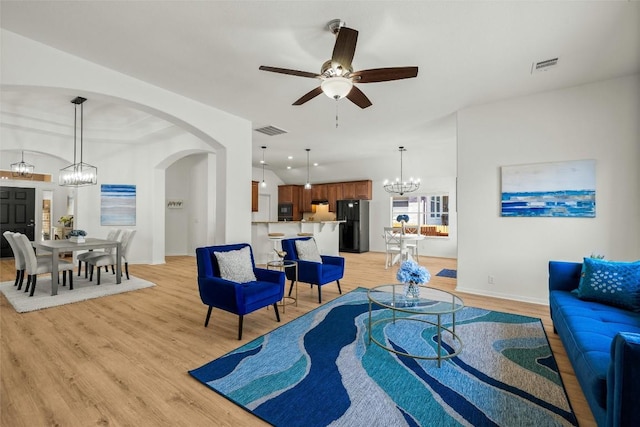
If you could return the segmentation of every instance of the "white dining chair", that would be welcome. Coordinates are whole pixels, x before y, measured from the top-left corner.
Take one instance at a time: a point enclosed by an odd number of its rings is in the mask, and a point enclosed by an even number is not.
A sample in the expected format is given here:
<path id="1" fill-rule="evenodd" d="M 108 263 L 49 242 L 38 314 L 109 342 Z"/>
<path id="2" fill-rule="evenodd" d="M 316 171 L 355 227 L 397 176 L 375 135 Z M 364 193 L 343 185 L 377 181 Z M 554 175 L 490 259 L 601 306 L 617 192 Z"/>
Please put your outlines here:
<path id="1" fill-rule="evenodd" d="M 25 260 L 25 271 L 27 275 L 27 283 L 24 292 L 28 292 L 31 289 L 29 296 L 33 296 L 35 291 L 38 274 L 52 273 L 52 260 L 48 260 L 42 257 L 37 257 L 27 236 L 23 234 L 15 233 L 14 236 L 15 241 Z M 68 274 L 69 280 L 69 289 L 73 291 L 73 275 L 74 263 L 64 260 L 58 260 L 58 271 L 63 271 L 63 286 L 66 286 L 66 279 Z M 20 290 L 21 285 L 17 288 Z"/>
<path id="2" fill-rule="evenodd" d="M 391 265 L 393 258 L 401 252 L 401 244 L 399 234 L 394 232 L 393 227 L 385 227 L 384 231 L 383 236 L 385 243 L 385 269 L 388 269 Z"/>
<path id="3" fill-rule="evenodd" d="M 112 254 L 115 248 L 110 247 L 100 251 L 90 251 L 77 255 L 78 265 L 78 276 L 82 275 L 81 274 L 81 268 L 82 262 L 85 262 L 85 278 L 89 277 L 88 276 L 88 260 L 93 258 L 107 254 Z M 107 235 L 106 240 L 118 240 L 121 234 L 122 230 L 118 229 L 111 229 Z"/>
<path id="4" fill-rule="evenodd" d="M 26 266 L 26 262 L 21 250 L 18 245 L 15 239 L 14 235 L 21 233 L 16 233 L 9 231 L 5 231 L 3 235 L 9 244 L 13 252 L 16 271 L 16 276 L 14 286 L 18 286 L 18 289 L 21 290 L 24 279 L 24 274 Z M 51 262 L 51 254 L 47 255 L 37 255 L 38 259 L 42 262 Z"/>
<path id="5" fill-rule="evenodd" d="M 111 253 L 88 259 L 87 263 L 91 266 L 89 280 L 92 282 L 94 267 L 97 267 L 97 285 L 100 285 L 100 266 L 114 266 L 117 262 L 117 252 L 115 250 Z M 128 264 L 128 253 L 132 243 L 134 235 L 136 234 L 136 230 L 125 230 L 122 232 L 121 245 L 121 262 L 123 263 L 127 279 L 129 279 Z"/>

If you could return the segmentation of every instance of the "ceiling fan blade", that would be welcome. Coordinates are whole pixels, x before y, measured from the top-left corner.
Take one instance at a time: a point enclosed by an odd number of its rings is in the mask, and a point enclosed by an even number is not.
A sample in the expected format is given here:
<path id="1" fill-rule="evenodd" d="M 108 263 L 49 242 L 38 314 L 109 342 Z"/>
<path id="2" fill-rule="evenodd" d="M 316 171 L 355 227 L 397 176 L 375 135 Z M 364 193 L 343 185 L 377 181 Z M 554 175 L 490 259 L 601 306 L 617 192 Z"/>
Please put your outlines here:
<path id="1" fill-rule="evenodd" d="M 341 27 L 338 33 L 332 56 L 332 63 L 339 63 L 344 69 L 351 69 L 351 65 L 355 52 L 358 34 L 358 31 L 345 27 Z"/>
<path id="2" fill-rule="evenodd" d="M 292 104 L 293 105 L 301 105 L 314 98 L 320 94 L 322 93 L 322 91 L 321 87 L 317 87 L 306 94 L 304 95 Z"/>
<path id="3" fill-rule="evenodd" d="M 321 76 L 316 73 L 280 68 L 267 66 L 259 66 L 259 70 L 272 72 L 296 76 L 312 78 L 318 78 Z"/>
<path id="4" fill-rule="evenodd" d="M 384 68 L 364 70 L 353 72 L 350 76 L 354 81 L 356 83 L 364 83 L 381 82 L 397 80 L 416 77 L 418 73 L 418 67 L 391 67 L 389 68 Z"/>
<path id="5" fill-rule="evenodd" d="M 371 101 L 367 97 L 363 92 L 354 85 L 346 97 L 351 101 L 358 106 L 363 109 L 368 107 L 372 105 Z"/>

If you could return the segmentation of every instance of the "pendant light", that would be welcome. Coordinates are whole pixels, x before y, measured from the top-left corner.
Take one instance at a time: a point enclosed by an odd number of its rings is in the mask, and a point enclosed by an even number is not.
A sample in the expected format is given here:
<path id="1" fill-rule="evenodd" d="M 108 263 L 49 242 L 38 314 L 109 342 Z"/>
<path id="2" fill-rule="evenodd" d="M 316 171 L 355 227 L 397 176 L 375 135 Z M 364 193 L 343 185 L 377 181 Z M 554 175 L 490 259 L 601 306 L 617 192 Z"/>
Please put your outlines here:
<path id="1" fill-rule="evenodd" d="M 309 160 L 310 149 L 307 148 L 306 150 L 307 154 L 307 181 L 304 187 L 307 190 L 311 189 L 310 177 Z"/>
<path id="2" fill-rule="evenodd" d="M 59 175 L 59 186 L 71 186 L 76 187 L 80 186 L 97 185 L 97 167 L 91 165 L 83 162 L 83 103 L 88 99 L 81 97 L 76 97 L 70 102 L 75 105 L 74 110 L 74 163 L 60 170 Z M 77 127 L 78 106 L 80 106 L 80 162 L 76 163 L 77 157 Z"/>
<path id="3" fill-rule="evenodd" d="M 265 181 L 265 176 L 264 170 L 265 172 L 265 164 L 266 166 L 265 159 L 265 151 L 267 147 L 266 146 L 262 146 L 262 162 L 261 160 L 262 168 L 262 179 L 261 186 L 262 188 L 266 188 L 267 185 Z"/>
<path id="4" fill-rule="evenodd" d="M 386 191 L 390 193 L 402 195 L 405 193 L 416 191 L 420 186 L 420 179 L 415 180 L 411 177 L 409 181 L 403 181 L 403 164 L 402 160 L 403 152 L 407 150 L 402 146 L 399 147 L 400 155 L 400 178 L 396 178 L 396 181 L 392 182 L 385 180 L 383 184 Z"/>
<path id="5" fill-rule="evenodd" d="M 10 165 L 12 176 L 18 178 L 31 178 L 33 174 L 34 166 L 25 162 L 24 161 L 24 151 L 22 151 L 22 158 L 20 162 L 14 163 Z"/>

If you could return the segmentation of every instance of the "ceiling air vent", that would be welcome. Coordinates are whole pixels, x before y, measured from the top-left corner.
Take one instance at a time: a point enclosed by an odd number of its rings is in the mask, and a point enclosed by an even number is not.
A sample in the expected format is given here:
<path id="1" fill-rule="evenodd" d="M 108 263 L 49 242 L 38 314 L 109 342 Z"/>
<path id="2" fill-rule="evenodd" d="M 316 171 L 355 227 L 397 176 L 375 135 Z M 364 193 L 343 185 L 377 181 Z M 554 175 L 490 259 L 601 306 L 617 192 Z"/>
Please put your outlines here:
<path id="1" fill-rule="evenodd" d="M 557 66 L 558 61 L 558 57 L 546 60 L 535 63 L 532 64 L 532 68 L 531 73 L 546 71 Z"/>
<path id="2" fill-rule="evenodd" d="M 259 128 L 255 129 L 256 132 L 258 132 L 271 136 L 273 136 L 283 134 L 288 132 L 284 130 L 273 126 L 266 126 Z"/>

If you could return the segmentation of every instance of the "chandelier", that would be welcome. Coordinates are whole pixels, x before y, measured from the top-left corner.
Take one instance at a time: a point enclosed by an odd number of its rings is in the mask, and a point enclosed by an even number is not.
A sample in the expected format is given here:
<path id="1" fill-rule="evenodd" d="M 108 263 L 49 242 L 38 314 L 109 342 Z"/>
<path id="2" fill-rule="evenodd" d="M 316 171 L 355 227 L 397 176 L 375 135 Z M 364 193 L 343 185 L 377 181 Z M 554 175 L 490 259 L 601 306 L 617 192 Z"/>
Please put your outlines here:
<path id="1" fill-rule="evenodd" d="M 266 166 L 265 159 L 265 151 L 267 147 L 266 146 L 262 146 L 262 158 L 261 162 L 262 166 L 262 180 L 261 184 L 260 184 L 262 188 L 266 188 L 267 185 L 265 181 L 265 164 Z"/>
<path id="2" fill-rule="evenodd" d="M 74 151 L 73 155 L 74 159 L 74 163 L 60 170 L 58 182 L 60 186 L 72 186 L 76 187 L 81 186 L 93 185 L 97 184 L 97 167 L 91 165 L 83 162 L 83 103 L 88 99 L 81 97 L 76 97 L 70 102 L 75 105 L 74 110 Z M 80 107 L 80 162 L 76 163 L 77 145 L 77 116 L 78 104 Z"/>
<path id="3" fill-rule="evenodd" d="M 418 190 L 420 186 L 420 179 L 415 180 L 411 177 L 408 182 L 403 180 L 403 164 L 402 162 L 403 152 L 407 150 L 402 146 L 399 147 L 400 155 L 400 177 L 393 182 L 390 182 L 386 179 L 383 184 L 384 188 L 387 192 L 401 195 Z"/>
<path id="4" fill-rule="evenodd" d="M 13 177 L 22 178 L 31 178 L 34 170 L 34 166 L 25 162 L 24 161 L 24 151 L 22 151 L 22 158 L 20 162 L 13 163 L 10 165 L 11 171 Z"/>

